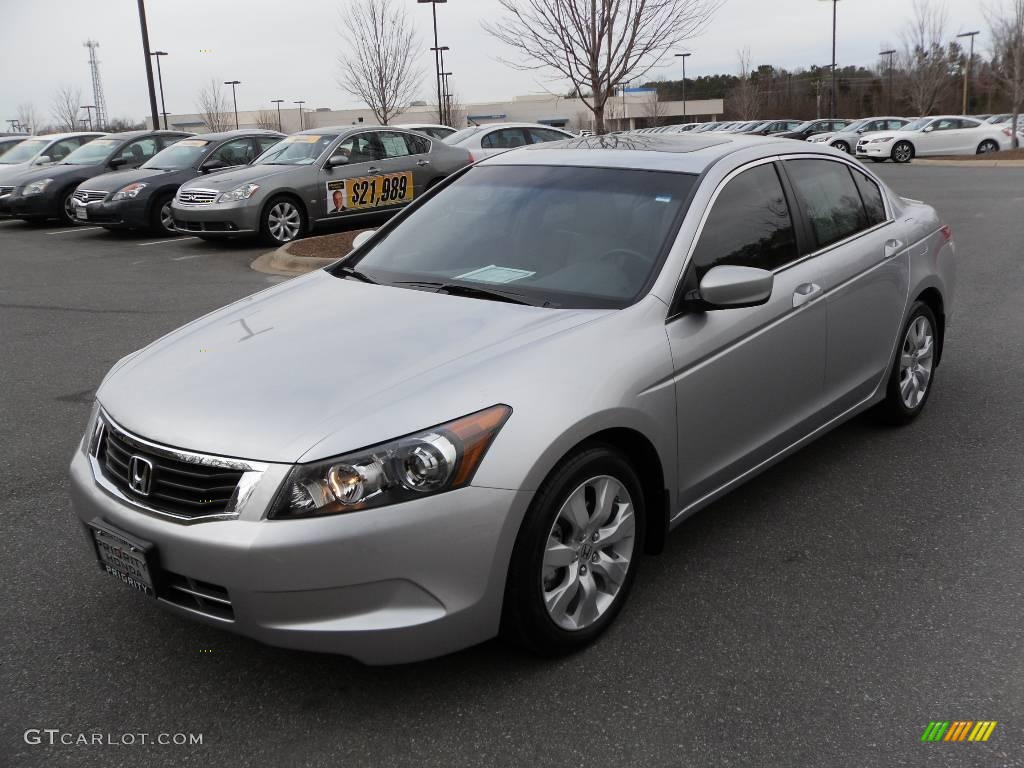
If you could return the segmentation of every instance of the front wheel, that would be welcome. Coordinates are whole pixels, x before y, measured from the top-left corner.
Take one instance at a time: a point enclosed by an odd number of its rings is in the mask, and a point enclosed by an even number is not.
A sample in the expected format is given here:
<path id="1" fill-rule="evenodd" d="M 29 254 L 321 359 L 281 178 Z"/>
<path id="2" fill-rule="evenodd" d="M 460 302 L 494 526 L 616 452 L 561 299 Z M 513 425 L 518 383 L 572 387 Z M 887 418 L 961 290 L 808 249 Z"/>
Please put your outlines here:
<path id="1" fill-rule="evenodd" d="M 526 515 L 515 544 L 508 575 L 502 621 L 503 632 L 541 655 L 559 655 L 574 651 L 593 641 L 611 624 L 626 599 L 636 573 L 636 561 L 642 551 L 645 511 L 641 487 L 635 471 L 619 452 L 605 445 L 594 445 L 563 462 L 541 486 Z"/>
<path id="2" fill-rule="evenodd" d="M 838 140 L 831 145 L 836 149 L 844 153 L 849 154 L 851 149 L 848 143 L 842 140 Z"/>
<path id="3" fill-rule="evenodd" d="M 892 148 L 891 156 L 894 162 L 902 164 L 909 163 L 914 156 L 914 148 L 908 141 L 900 141 Z"/>
<path id="4" fill-rule="evenodd" d="M 1000 149 L 999 145 L 994 140 L 985 140 L 979 144 L 976 153 L 979 154 L 986 154 L 999 151 Z"/>
<path id="5" fill-rule="evenodd" d="M 173 194 L 164 194 L 154 202 L 150 215 L 150 231 L 156 235 L 160 235 L 173 236 L 179 234 L 174 228 L 173 217 L 171 207 L 174 198 Z"/>
<path id="6" fill-rule="evenodd" d="M 264 208 L 261 219 L 261 232 L 264 238 L 271 244 L 280 246 L 302 237 L 305 231 L 306 224 L 305 215 L 300 205 L 292 197 L 280 196 L 272 199 Z"/>
<path id="7" fill-rule="evenodd" d="M 935 368 L 940 340 L 935 316 L 930 307 L 922 302 L 915 302 L 903 328 L 900 345 L 897 349 L 887 387 L 885 399 L 879 404 L 879 412 L 888 422 L 899 425 L 908 423 L 917 417 L 923 409 L 933 388 Z"/>
<path id="8" fill-rule="evenodd" d="M 75 223 L 75 207 L 74 194 L 75 188 L 71 187 L 60 194 L 61 206 L 58 218 L 62 224 L 69 225 Z"/>

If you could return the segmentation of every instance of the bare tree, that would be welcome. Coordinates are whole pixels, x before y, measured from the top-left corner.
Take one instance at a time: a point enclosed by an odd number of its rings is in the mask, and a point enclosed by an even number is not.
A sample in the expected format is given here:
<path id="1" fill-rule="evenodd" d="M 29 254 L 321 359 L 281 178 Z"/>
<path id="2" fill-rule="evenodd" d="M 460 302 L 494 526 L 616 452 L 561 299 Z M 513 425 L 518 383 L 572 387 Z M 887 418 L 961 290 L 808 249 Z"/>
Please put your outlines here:
<path id="1" fill-rule="evenodd" d="M 41 125 L 40 119 L 34 104 L 30 102 L 25 102 L 18 105 L 17 110 L 17 118 L 23 132 L 31 134 L 35 134 Z"/>
<path id="2" fill-rule="evenodd" d="M 761 95 L 757 84 L 754 79 L 751 64 L 752 57 L 749 47 L 745 48 L 737 52 L 739 67 L 737 85 L 731 90 L 730 97 L 731 107 L 741 120 L 750 120 L 756 118 L 760 109 Z"/>
<path id="3" fill-rule="evenodd" d="M 68 131 L 77 130 L 79 126 L 78 117 L 81 110 L 81 89 L 67 84 L 62 84 L 53 92 L 51 106 L 51 114 L 59 128 Z"/>
<path id="4" fill-rule="evenodd" d="M 932 0 L 913 0 L 913 16 L 908 22 L 901 35 L 903 47 L 899 57 L 903 89 L 907 100 L 916 115 L 925 116 L 933 111 L 950 85 L 950 64 L 946 47 L 947 33 L 947 14 L 945 6 L 937 4 Z"/>
<path id="5" fill-rule="evenodd" d="M 1008 7 L 992 8 L 988 14 L 995 63 L 994 74 L 1007 96 L 1013 116 L 1011 126 L 1013 146 L 1019 147 L 1018 131 L 1021 109 L 1024 104 L 1024 0 L 1009 0 Z"/>
<path id="6" fill-rule="evenodd" d="M 567 79 L 594 115 L 595 131 L 603 134 L 605 108 L 617 85 L 645 75 L 667 52 L 700 33 L 721 5 L 723 0 L 498 0 L 506 14 L 494 24 L 483 23 L 484 30 L 515 51 L 518 60 L 508 62 L 511 66 L 525 70 L 551 70 L 557 79 Z"/>
<path id="7" fill-rule="evenodd" d="M 229 110 L 226 98 L 218 78 L 212 78 L 207 86 L 202 89 L 198 95 L 196 105 L 199 113 L 209 131 L 214 133 L 229 130 L 232 123 L 229 119 Z"/>
<path id="8" fill-rule="evenodd" d="M 278 130 L 278 120 L 277 113 L 270 110 L 262 109 L 257 112 L 255 123 L 257 127 L 261 129 L 274 130 Z"/>
<path id="9" fill-rule="evenodd" d="M 406 11 L 392 0 L 359 0 L 349 3 L 344 19 L 347 29 L 342 33 L 345 49 L 338 57 L 340 73 L 338 84 L 341 89 L 362 100 L 371 110 L 381 125 L 388 125 L 391 120 L 406 109 L 415 96 L 422 75 L 415 64 L 415 53 L 418 49 L 418 41 Z"/>
<path id="10" fill-rule="evenodd" d="M 644 103 L 644 111 L 650 128 L 660 126 L 665 115 L 665 111 L 664 106 L 659 97 L 658 91 L 653 88 L 646 96 Z"/>

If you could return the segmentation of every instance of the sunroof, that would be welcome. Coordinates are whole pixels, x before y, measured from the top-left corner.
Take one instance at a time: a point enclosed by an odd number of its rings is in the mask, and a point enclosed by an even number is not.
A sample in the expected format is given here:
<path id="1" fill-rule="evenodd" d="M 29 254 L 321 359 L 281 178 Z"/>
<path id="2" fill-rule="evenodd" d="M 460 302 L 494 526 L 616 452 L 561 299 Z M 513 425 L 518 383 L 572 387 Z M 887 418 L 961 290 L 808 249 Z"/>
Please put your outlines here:
<path id="1" fill-rule="evenodd" d="M 719 136 L 712 137 L 692 136 L 681 134 L 646 134 L 613 133 L 604 135 L 583 136 L 564 140 L 531 145 L 525 148 L 528 151 L 539 151 L 557 149 L 594 149 L 649 151 L 673 153 L 684 153 L 693 152 L 729 142 L 730 138 Z"/>

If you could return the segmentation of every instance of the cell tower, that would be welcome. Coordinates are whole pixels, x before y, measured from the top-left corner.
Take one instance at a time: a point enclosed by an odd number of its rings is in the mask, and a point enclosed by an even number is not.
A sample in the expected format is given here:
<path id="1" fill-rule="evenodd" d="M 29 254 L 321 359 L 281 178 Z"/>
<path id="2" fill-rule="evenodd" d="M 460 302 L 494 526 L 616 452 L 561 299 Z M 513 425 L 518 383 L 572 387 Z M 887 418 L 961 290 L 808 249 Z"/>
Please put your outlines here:
<path id="1" fill-rule="evenodd" d="M 97 58 L 96 50 L 99 46 L 98 42 L 93 40 L 89 40 L 84 43 L 84 46 L 90 49 L 90 66 L 93 89 L 93 98 L 96 111 L 96 124 L 97 128 L 102 129 L 107 125 L 107 111 L 99 68 L 99 62 Z"/>

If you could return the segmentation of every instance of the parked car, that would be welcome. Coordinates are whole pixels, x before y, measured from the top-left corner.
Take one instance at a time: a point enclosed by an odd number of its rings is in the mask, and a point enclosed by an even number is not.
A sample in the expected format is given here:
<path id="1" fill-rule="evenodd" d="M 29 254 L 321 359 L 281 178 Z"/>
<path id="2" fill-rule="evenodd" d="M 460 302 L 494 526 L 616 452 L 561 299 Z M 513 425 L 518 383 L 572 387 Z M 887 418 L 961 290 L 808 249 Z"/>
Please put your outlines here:
<path id="1" fill-rule="evenodd" d="M 446 125 L 436 124 L 423 124 L 402 124 L 393 126 L 401 129 L 415 131 L 424 134 L 433 139 L 443 140 L 457 131 L 457 130 Z"/>
<path id="2" fill-rule="evenodd" d="M 840 131 L 851 124 L 852 120 L 840 119 L 818 119 L 807 121 L 790 130 L 773 133 L 771 135 L 781 138 L 786 138 L 804 141 L 810 137 L 819 133 Z"/>
<path id="3" fill-rule="evenodd" d="M 899 117 L 871 117 L 856 121 L 842 130 L 822 133 L 811 136 L 807 141 L 815 143 L 825 143 L 847 154 L 851 153 L 855 148 L 862 135 L 883 131 L 893 131 L 898 130 L 909 123 L 910 119 Z"/>
<path id="4" fill-rule="evenodd" d="M 500 123 L 467 127 L 446 138 L 445 142 L 450 145 L 460 147 L 469 151 L 475 161 L 501 153 L 522 146 L 572 138 L 573 134 L 558 128 L 539 124 L 525 123 Z"/>
<path id="5" fill-rule="evenodd" d="M 198 178 L 181 185 L 171 208 L 175 230 L 207 239 L 259 234 L 270 243 L 279 245 L 301 237 L 316 228 L 344 219 L 363 219 L 368 216 L 398 210 L 455 171 L 472 162 L 468 152 L 418 133 L 399 129 L 343 126 L 311 129 L 289 136 L 262 154 L 250 166 Z"/>
<path id="6" fill-rule="evenodd" d="M 93 132 L 73 132 L 27 137 L 22 136 L 22 140 L 0 157 L 0 216 L 8 216 L 7 200 L 14 188 L 14 180 L 27 171 L 61 162 L 72 152 L 96 138 L 106 134 Z"/>
<path id="7" fill-rule="evenodd" d="M 710 132 L 725 124 L 717 121 L 711 121 L 709 122 L 699 124 L 697 128 L 694 129 L 694 132 L 701 133 Z"/>
<path id="8" fill-rule="evenodd" d="M 179 187 L 184 182 L 235 167 L 246 165 L 286 137 L 277 131 L 244 129 L 209 134 L 181 140 L 162 150 L 137 169 L 115 171 L 94 177 L 80 184 L 74 193 L 75 221 L 84 224 L 97 224 L 108 229 L 146 229 L 156 234 L 175 235 L 170 206 Z"/>
<path id="9" fill-rule="evenodd" d="M 908 163 L 915 157 L 924 157 L 938 155 L 968 155 L 989 153 L 1012 148 L 1012 133 L 1010 128 L 983 123 L 973 118 L 957 116 L 922 117 L 899 129 L 862 137 L 856 147 L 856 157 L 881 162 L 890 159 L 897 163 Z"/>
<path id="10" fill-rule="evenodd" d="M 23 134 L 15 134 L 13 135 L 0 135 L 0 159 L 1 161 L 5 153 L 29 137 Z"/>
<path id="11" fill-rule="evenodd" d="M 635 143 L 592 137 L 528 147 L 476 163 L 372 233 L 362 233 L 344 260 L 206 315 L 117 362 L 98 388 L 97 403 L 70 468 L 73 508 L 103 570 L 179 615 L 286 647 L 347 654 L 368 663 L 406 662 L 454 651 L 504 632 L 544 654 L 565 653 L 594 640 L 615 618 L 630 591 L 642 552 L 658 550 L 669 528 L 869 406 L 901 424 L 918 417 L 934 387 L 956 280 L 952 233 L 931 207 L 896 195 L 854 160 L 817 146 L 762 138 L 653 135 Z"/>
<path id="12" fill-rule="evenodd" d="M 769 121 L 749 133 L 760 135 L 767 135 L 790 131 L 803 124 L 803 121 L 788 119 L 779 119 Z"/>
<path id="13" fill-rule="evenodd" d="M 39 221 L 54 218 L 69 224 L 75 220 L 74 191 L 82 182 L 109 171 L 128 168 L 137 168 L 167 146 L 193 134 L 174 131 L 131 131 L 111 134 L 91 140 L 68 154 L 61 162 L 42 168 L 25 172 L 8 182 L 14 186 L 7 200 L 7 209 L 16 218 Z"/>

